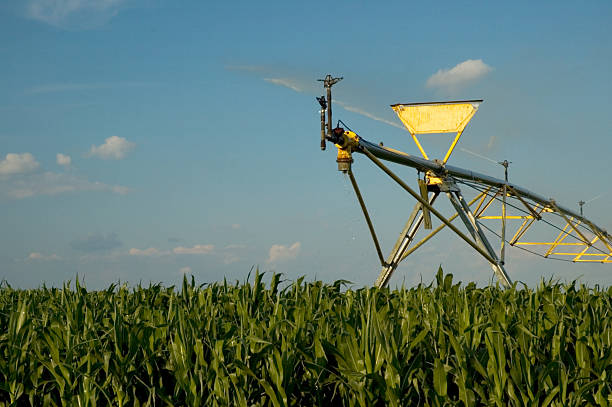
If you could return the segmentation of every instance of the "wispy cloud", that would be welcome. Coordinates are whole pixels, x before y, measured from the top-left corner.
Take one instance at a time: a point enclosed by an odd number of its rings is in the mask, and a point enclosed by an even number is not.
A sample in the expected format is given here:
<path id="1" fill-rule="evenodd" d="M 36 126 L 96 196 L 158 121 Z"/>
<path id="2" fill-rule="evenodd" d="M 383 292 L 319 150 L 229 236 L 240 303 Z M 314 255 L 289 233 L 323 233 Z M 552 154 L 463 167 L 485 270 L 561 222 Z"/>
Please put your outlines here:
<path id="1" fill-rule="evenodd" d="M 156 248 L 152 247 L 149 248 L 145 249 L 143 249 L 131 248 L 128 253 L 132 256 L 141 256 L 148 257 L 157 256 L 161 256 L 170 254 L 170 252 L 168 251 L 162 251 Z"/>
<path id="2" fill-rule="evenodd" d="M 337 100 L 333 100 L 333 102 L 339 105 L 346 110 L 366 117 L 389 125 L 401 129 L 406 129 L 401 125 L 386 119 L 382 118 L 364 110 L 360 108 L 353 106 L 347 104 L 341 101 Z"/>
<path id="3" fill-rule="evenodd" d="M 427 80 L 426 85 L 427 87 L 436 88 L 448 88 L 452 89 L 472 82 L 488 74 L 493 68 L 486 64 L 480 59 L 476 60 L 468 59 L 449 69 L 440 69 Z"/>
<path id="4" fill-rule="evenodd" d="M 206 245 L 196 245 L 192 247 L 184 247 L 180 246 L 173 249 L 173 253 L 178 254 L 209 254 L 213 252 L 215 247 L 216 246 L 208 244 Z"/>
<path id="5" fill-rule="evenodd" d="M 45 255 L 39 252 L 32 252 L 27 256 L 26 260 L 33 261 L 50 261 L 61 260 L 61 258 L 57 254 Z"/>
<path id="6" fill-rule="evenodd" d="M 265 81 L 272 84 L 286 88 L 299 93 L 313 93 L 313 88 L 304 82 L 292 77 L 284 76 L 280 76 L 261 78 Z M 401 129 L 405 129 L 402 125 L 371 113 L 363 109 L 343 102 L 334 98 L 333 103 L 340 106 L 346 110 L 389 125 Z M 226 66 L 226 69 L 243 70 L 241 71 L 257 72 L 261 73 L 267 71 L 261 66 L 239 65 L 237 66 Z"/>
<path id="7" fill-rule="evenodd" d="M 10 153 L 6 155 L 4 160 L 0 161 L 0 175 L 11 175 L 24 173 L 31 172 L 35 170 L 40 166 L 39 164 L 31 153 Z"/>
<path id="8" fill-rule="evenodd" d="M 271 83 L 276 85 L 285 87 L 297 92 L 301 92 L 303 91 L 302 87 L 298 84 L 296 80 L 288 78 L 264 78 L 264 81 Z"/>
<path id="9" fill-rule="evenodd" d="M 276 263 L 290 260 L 294 259 L 299 255 L 301 248 L 301 242 L 296 242 L 289 246 L 282 245 L 276 244 L 271 246 L 269 250 L 269 256 L 267 260 L 268 263 Z"/>
<path id="10" fill-rule="evenodd" d="M 86 28 L 99 25 L 104 23 L 117 14 L 120 9 L 127 1 L 125 0 L 27 0 L 25 3 L 25 11 L 26 17 L 58 27 L 65 27 Z"/>
<path id="11" fill-rule="evenodd" d="M 491 135 L 487 144 L 486 149 L 488 151 L 492 150 L 495 145 L 496 145 L 497 141 L 497 137 L 494 135 Z"/>
<path id="12" fill-rule="evenodd" d="M 105 143 L 99 146 L 92 145 L 88 156 L 94 156 L 103 159 L 111 159 L 118 160 L 124 158 L 129 151 L 133 150 L 135 144 L 122 137 L 112 136 L 105 139 Z"/>
<path id="13" fill-rule="evenodd" d="M 28 198 L 40 195 L 55 195 L 65 193 L 80 191 L 106 191 L 123 195 L 129 192 L 128 187 L 117 185 L 110 185 L 99 182 L 91 181 L 73 174 L 69 174 L 48 172 L 33 174 L 24 174 L 12 177 L 8 179 L 0 179 L 0 198 L 17 199 L 21 199 Z"/>

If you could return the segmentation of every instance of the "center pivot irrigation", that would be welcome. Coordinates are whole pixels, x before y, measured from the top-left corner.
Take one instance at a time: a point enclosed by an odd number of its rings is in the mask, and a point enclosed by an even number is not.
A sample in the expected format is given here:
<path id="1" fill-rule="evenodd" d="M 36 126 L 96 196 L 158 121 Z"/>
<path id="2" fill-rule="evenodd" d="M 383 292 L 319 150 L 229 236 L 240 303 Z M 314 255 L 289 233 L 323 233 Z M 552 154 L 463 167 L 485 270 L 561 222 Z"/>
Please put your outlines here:
<path id="1" fill-rule="evenodd" d="M 580 214 L 557 203 L 554 199 L 546 198 L 525 188 L 508 182 L 508 161 L 499 162 L 505 169 L 505 180 L 470 170 L 446 164 L 467 125 L 477 111 L 483 100 L 475 100 L 398 104 L 391 106 L 411 135 L 422 157 L 417 156 L 369 142 L 354 132 L 339 126 L 332 128 L 332 86 L 343 79 L 327 75 L 322 81 L 327 94 L 317 98 L 321 108 L 321 149 L 325 150 L 327 140 L 337 147 L 338 170 L 348 174 L 372 237 L 382 268 L 375 284 L 379 287 L 385 287 L 399 263 L 443 229 L 447 227 L 488 261 L 500 282 L 507 287 L 513 284 L 505 268 L 507 244 L 545 258 L 574 262 L 612 263 L 612 238 L 607 231 L 582 215 L 582 206 L 586 202 L 580 201 Z M 363 198 L 352 170 L 353 153 L 363 154 L 417 201 L 391 252 L 385 259 Z M 451 143 L 442 160 L 429 158 L 417 136 L 424 134 L 454 134 Z M 418 187 L 416 191 L 385 165 L 386 161 L 414 168 L 419 172 Z M 432 206 L 441 194 L 446 195 L 455 211 L 454 215 L 447 217 Z M 460 186 L 476 191 L 477 195 L 469 202 L 465 199 Z M 484 231 L 500 239 L 499 256 Z M 415 244 L 414 239 L 420 229 L 432 231 Z M 468 233 L 461 230 L 451 222 L 459 217 Z M 432 214 L 442 223 L 433 230 Z M 499 222 L 500 233 L 493 230 L 496 226 L 488 224 L 493 221 Z"/>

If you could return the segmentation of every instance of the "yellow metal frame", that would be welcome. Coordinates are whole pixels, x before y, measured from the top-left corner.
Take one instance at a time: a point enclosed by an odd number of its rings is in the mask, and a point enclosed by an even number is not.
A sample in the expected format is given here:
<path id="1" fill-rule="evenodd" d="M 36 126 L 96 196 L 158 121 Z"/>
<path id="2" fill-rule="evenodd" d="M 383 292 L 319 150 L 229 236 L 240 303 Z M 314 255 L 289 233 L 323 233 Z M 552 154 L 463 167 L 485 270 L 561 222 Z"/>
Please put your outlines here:
<path id="1" fill-rule="evenodd" d="M 550 206 L 542 206 L 538 204 L 533 207 L 509 188 L 507 196 L 519 199 L 527 208 L 531 214 L 527 215 L 506 215 L 505 219 L 511 221 L 522 221 L 509 241 L 511 246 L 540 246 L 545 249 L 541 255 L 545 257 L 555 256 L 568 259 L 574 262 L 589 262 L 612 263 L 612 242 L 602 235 L 593 225 L 567 216 L 556 207 L 555 203 L 551 201 Z M 564 225 L 560 232 L 553 241 L 530 241 L 525 237 L 526 233 L 544 213 L 557 213 L 563 221 Z M 495 193 L 479 195 L 480 202 L 474 211 L 476 218 L 484 220 L 502 220 L 504 215 L 490 215 L 485 213 L 491 206 L 496 197 L 504 192 L 500 187 Z M 589 239 L 578 227 L 582 225 L 587 230 L 587 234 L 594 235 Z M 594 245 L 599 242 L 604 246 L 605 250 Z M 573 238 L 575 242 L 565 241 L 569 237 Z M 572 247 L 577 251 L 567 251 Z M 567 248 L 560 252 L 559 248 Z"/>
<path id="2" fill-rule="evenodd" d="M 478 109 L 481 100 L 467 101 L 444 102 L 413 104 L 400 104 L 391 106 L 410 133 L 417 147 L 424 158 L 429 160 L 430 159 L 418 139 L 417 134 L 451 133 L 457 133 L 443 158 L 443 163 L 447 162 L 455 148 L 464 130 Z"/>
<path id="3" fill-rule="evenodd" d="M 477 203 L 473 213 L 476 218 L 482 220 L 496 220 L 520 222 L 508 243 L 512 246 L 543 247 L 542 256 L 547 258 L 551 256 L 568 259 L 574 262 L 589 262 L 612 263 L 612 239 L 601 234 L 598 229 L 588 222 L 566 216 L 563 212 L 558 209 L 553 200 L 547 205 L 537 204 L 533 205 L 528 202 L 509 185 L 504 192 L 504 188 L 495 188 L 489 187 L 470 202 L 468 206 Z M 531 241 L 525 237 L 536 221 L 541 219 L 543 214 L 556 213 L 564 223 L 560 233 L 551 241 Z M 519 215 L 506 213 L 507 208 L 502 205 L 502 215 L 487 214 L 498 197 L 504 194 L 508 197 L 517 198 L 529 213 Z M 338 162 L 352 162 L 352 151 L 360 137 L 351 131 L 345 131 L 341 141 L 336 146 L 338 150 Z M 445 161 L 449 157 L 457 143 L 463 129 L 476 110 L 475 108 L 460 125 L 464 126 L 458 133 L 446 154 Z M 437 228 L 427 237 L 417 244 L 401 257 L 401 261 L 442 229 L 444 224 Z M 443 181 L 432 173 L 427 173 L 427 181 L 429 185 L 441 183 Z M 413 136 L 425 159 L 429 159 L 414 134 Z M 584 232 L 579 229 L 581 225 L 592 237 L 587 237 Z M 598 243 L 606 248 L 595 247 Z M 576 241 L 565 241 L 570 237 Z M 577 251 L 567 251 L 570 247 Z M 448 220 L 454 219 L 456 215 Z"/>

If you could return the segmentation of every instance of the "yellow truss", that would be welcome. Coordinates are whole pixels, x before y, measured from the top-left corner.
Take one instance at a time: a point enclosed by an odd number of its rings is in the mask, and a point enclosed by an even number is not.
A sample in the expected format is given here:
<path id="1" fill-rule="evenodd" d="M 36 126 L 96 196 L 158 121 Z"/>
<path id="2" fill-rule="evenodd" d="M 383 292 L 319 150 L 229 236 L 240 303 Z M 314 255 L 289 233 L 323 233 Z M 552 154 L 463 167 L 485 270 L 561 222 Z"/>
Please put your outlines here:
<path id="1" fill-rule="evenodd" d="M 530 205 L 510 188 L 507 196 L 518 198 L 527 208 L 531 215 L 515 215 L 505 216 L 506 220 L 517 221 L 522 221 L 509 242 L 512 246 L 541 246 L 545 248 L 544 257 L 554 256 L 567 257 L 574 262 L 589 262 L 612 263 L 612 242 L 608 241 L 592 224 L 568 217 L 556 207 L 555 203 L 551 201 L 550 206 Z M 553 241 L 530 241 L 525 239 L 525 235 L 542 213 L 557 213 L 565 223 L 563 228 Z M 489 195 L 485 193 L 479 198 L 479 202 L 474 211 L 476 218 L 486 220 L 503 220 L 504 216 L 484 214 L 491 206 L 496 197 L 504 194 L 501 188 L 493 194 Z M 582 224 L 594 237 L 590 239 L 586 237 L 584 233 L 577 228 Z M 607 251 L 593 252 L 598 250 L 595 245 L 599 241 Z M 562 247 L 573 247 L 577 251 L 557 251 Z M 566 242 L 567 237 L 571 237 L 578 242 Z"/>

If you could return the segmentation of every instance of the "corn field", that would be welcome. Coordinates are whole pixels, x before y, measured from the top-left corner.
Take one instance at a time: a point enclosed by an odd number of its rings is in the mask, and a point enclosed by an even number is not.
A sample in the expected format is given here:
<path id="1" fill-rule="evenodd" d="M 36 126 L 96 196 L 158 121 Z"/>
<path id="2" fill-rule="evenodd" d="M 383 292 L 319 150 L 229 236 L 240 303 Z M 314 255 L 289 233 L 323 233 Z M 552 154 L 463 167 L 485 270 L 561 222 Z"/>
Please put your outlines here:
<path id="1" fill-rule="evenodd" d="M 288 405 L 391 406 L 423 405 L 566 406 L 605 405 L 612 404 L 612 288 L 605 290 L 578 285 L 544 282 L 534 289 L 514 287 L 506 290 L 493 286 L 478 288 L 472 283 L 462 287 L 439 270 L 435 283 L 393 290 L 369 288 L 347 289 L 343 280 L 332 284 L 299 280 L 288 285 L 275 274 L 266 285 L 258 272 L 250 283 L 196 285 L 193 280 L 184 280 L 182 287 L 140 286 L 134 288 L 112 285 L 105 291 L 89 291 L 77 281 L 74 287 L 16 290 L 5 284 L 0 290 L 0 406 L 50 405 L 183 406 L 284 406 Z"/>

